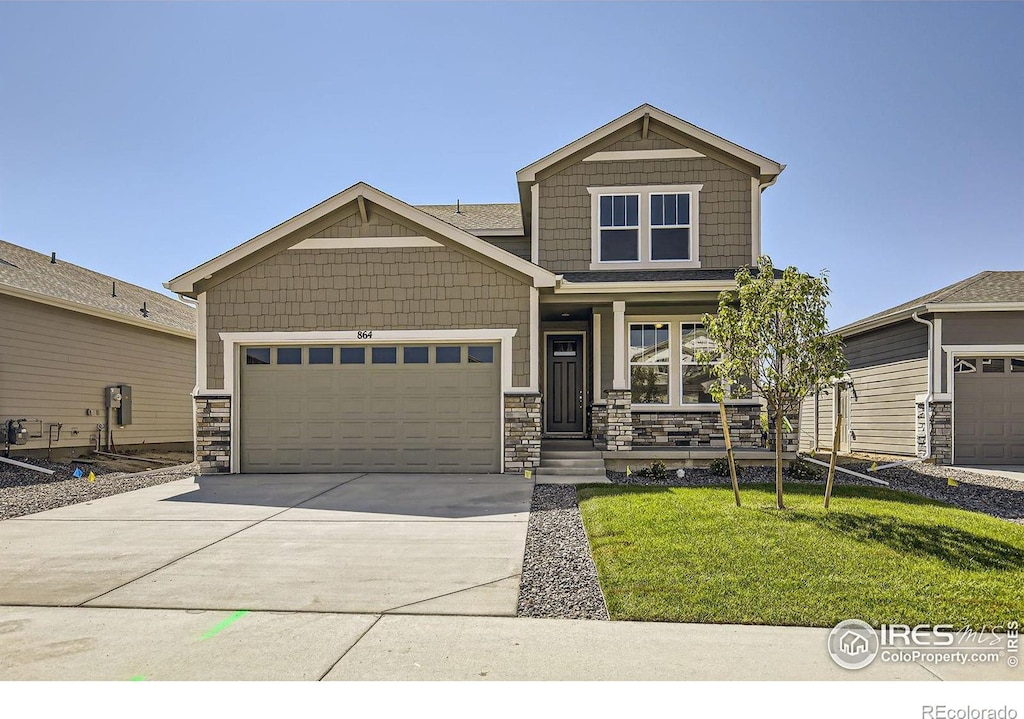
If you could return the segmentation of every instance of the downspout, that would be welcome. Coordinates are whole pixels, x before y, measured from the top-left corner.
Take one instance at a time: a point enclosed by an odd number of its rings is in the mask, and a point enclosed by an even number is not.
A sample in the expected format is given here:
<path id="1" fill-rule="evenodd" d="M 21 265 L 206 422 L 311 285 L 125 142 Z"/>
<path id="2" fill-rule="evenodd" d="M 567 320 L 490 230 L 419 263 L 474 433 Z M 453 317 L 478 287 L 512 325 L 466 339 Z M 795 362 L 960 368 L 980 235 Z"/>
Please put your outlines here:
<path id="1" fill-rule="evenodd" d="M 923 460 L 931 459 L 931 405 L 933 398 L 935 380 L 933 370 L 933 338 L 934 326 L 932 321 L 921 319 L 916 311 L 910 316 L 914 321 L 927 326 L 928 330 L 928 349 L 927 356 L 928 360 L 927 375 L 927 392 L 924 405 L 925 443 L 925 456 Z"/>

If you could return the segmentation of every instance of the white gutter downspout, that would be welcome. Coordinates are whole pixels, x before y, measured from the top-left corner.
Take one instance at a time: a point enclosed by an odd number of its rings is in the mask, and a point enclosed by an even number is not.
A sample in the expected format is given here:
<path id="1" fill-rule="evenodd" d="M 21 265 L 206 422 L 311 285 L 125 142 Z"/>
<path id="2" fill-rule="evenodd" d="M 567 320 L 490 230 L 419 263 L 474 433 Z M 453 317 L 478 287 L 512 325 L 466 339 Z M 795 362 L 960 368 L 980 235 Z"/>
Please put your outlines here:
<path id="1" fill-rule="evenodd" d="M 925 440 L 925 456 L 922 460 L 927 460 L 931 458 L 931 434 L 930 407 L 933 399 L 935 379 L 933 369 L 933 338 L 934 326 L 932 321 L 923 319 L 918 316 L 918 312 L 914 312 L 911 317 L 914 321 L 928 326 L 928 357 L 927 380 L 927 391 L 924 406 Z"/>

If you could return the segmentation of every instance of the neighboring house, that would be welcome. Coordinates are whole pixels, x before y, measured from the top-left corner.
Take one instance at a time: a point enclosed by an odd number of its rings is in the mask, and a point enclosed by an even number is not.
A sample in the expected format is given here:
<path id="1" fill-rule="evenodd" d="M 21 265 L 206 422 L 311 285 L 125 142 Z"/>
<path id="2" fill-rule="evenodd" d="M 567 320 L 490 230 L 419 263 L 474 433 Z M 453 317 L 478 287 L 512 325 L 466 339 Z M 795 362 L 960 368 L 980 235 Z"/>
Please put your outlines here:
<path id="1" fill-rule="evenodd" d="M 0 430 L 6 430 L 7 420 L 16 420 L 27 443 L 12 448 L 16 453 L 70 455 L 112 443 L 119 450 L 141 445 L 192 448 L 193 424 L 190 394 L 195 386 L 195 308 L 168 297 L 61 260 L 0 240 Z M 131 388 L 114 392 L 125 396 L 118 407 L 107 408 L 108 387 Z"/>
<path id="2" fill-rule="evenodd" d="M 848 379 L 833 391 L 806 398 L 801 411 L 801 449 L 832 449 L 837 410 L 841 405 L 845 419 L 840 430 L 839 451 L 930 457 L 940 464 L 1024 464 L 1024 271 L 986 271 L 911 301 L 835 330 L 843 339 L 849 364 Z"/>
<path id="3" fill-rule="evenodd" d="M 518 171 L 519 203 L 413 207 L 362 182 L 165 284 L 199 302 L 198 455 L 205 472 L 391 471 L 520 472 L 538 465 L 541 437 L 591 437 L 607 458 L 651 459 L 663 450 L 688 461 L 720 454 L 723 441 L 718 409 L 707 393 L 708 375 L 695 361 L 695 349 L 706 340 L 700 317 L 716 308 L 719 291 L 733 287 L 736 268 L 755 263 L 761 252 L 761 191 L 774 183 L 784 166 L 646 104 Z M 733 438 L 743 448 L 764 448 L 757 400 L 735 400 L 727 405 Z M 795 450 L 796 435 L 789 434 L 786 449 Z"/>

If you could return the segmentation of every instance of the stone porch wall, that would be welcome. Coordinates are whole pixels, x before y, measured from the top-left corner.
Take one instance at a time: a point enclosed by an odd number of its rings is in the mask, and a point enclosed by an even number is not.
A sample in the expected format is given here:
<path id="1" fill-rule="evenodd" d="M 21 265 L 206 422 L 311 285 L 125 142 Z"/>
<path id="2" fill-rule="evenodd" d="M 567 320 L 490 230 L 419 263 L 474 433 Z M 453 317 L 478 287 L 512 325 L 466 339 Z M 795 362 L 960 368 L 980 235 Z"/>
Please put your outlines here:
<path id="1" fill-rule="evenodd" d="M 225 473 L 230 472 L 231 408 L 231 396 L 199 396 L 194 398 L 196 422 L 196 434 L 195 455 L 202 475 Z"/>
<path id="2" fill-rule="evenodd" d="M 529 470 L 534 470 L 539 466 L 540 460 L 541 430 L 541 394 L 506 394 L 504 398 L 504 472 L 508 474 L 517 474 Z"/>
<path id="3" fill-rule="evenodd" d="M 931 452 L 936 465 L 948 465 L 952 463 L 952 403 L 948 401 L 933 400 L 930 404 L 931 442 Z M 915 402 L 917 456 L 922 458 L 926 456 L 927 445 L 925 433 L 926 429 L 925 404 L 921 402 Z"/>

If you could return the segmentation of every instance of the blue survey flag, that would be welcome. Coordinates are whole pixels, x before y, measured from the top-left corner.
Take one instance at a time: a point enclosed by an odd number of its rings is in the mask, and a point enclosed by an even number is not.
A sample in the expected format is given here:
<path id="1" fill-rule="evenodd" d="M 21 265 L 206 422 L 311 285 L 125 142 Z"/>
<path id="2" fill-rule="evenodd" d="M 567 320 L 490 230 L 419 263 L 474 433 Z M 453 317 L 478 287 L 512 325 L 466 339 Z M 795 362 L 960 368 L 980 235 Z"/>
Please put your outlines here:
<path id="1" fill-rule="evenodd" d="M 84 474 L 81 468 L 76 468 L 74 472 L 73 473 L 73 477 L 77 478 L 81 478 Z"/>

